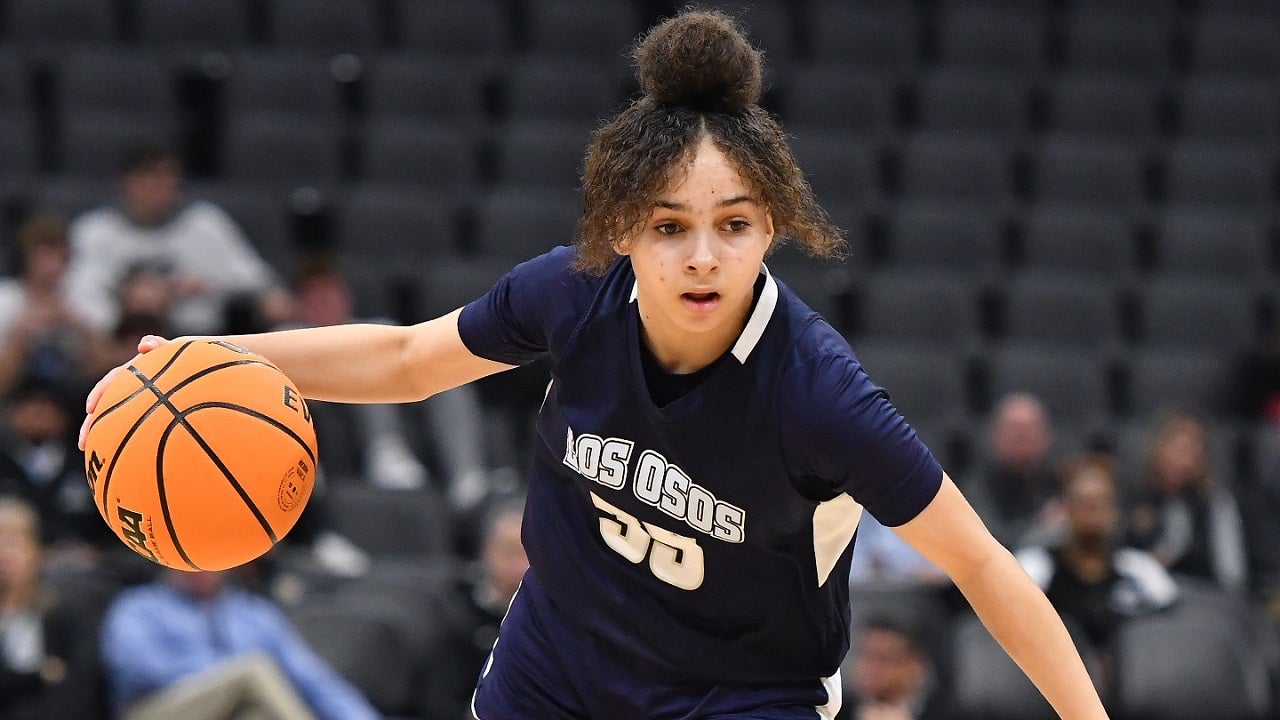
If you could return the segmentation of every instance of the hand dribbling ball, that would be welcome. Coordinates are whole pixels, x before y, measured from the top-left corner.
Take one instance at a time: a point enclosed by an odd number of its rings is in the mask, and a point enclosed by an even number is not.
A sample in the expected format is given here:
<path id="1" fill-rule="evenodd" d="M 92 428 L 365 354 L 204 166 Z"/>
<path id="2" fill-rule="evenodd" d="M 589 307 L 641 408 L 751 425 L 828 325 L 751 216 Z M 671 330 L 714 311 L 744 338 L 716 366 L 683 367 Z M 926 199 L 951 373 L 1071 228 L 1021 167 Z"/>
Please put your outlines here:
<path id="1" fill-rule="evenodd" d="M 317 460 L 316 437 L 307 405 L 297 388 L 278 368 L 259 355 L 219 340 L 174 341 L 134 358 L 106 387 L 97 405 L 85 441 L 86 476 L 101 516 L 128 547 L 160 565 L 187 571 L 223 570 L 246 563 L 264 554 L 294 526 L 311 495 Z"/>

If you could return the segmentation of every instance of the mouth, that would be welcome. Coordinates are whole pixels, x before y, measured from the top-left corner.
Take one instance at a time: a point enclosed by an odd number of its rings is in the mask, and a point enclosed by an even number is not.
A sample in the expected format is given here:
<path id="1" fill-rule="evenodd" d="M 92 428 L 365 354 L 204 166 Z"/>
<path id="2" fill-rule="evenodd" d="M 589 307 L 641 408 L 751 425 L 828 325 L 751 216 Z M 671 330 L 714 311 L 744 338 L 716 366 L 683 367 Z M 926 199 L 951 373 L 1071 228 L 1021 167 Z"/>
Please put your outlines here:
<path id="1" fill-rule="evenodd" d="M 719 293 L 713 291 L 711 292 L 689 292 L 681 294 L 681 298 L 686 307 L 696 312 L 708 312 L 714 309 L 718 304 L 720 297 Z"/>

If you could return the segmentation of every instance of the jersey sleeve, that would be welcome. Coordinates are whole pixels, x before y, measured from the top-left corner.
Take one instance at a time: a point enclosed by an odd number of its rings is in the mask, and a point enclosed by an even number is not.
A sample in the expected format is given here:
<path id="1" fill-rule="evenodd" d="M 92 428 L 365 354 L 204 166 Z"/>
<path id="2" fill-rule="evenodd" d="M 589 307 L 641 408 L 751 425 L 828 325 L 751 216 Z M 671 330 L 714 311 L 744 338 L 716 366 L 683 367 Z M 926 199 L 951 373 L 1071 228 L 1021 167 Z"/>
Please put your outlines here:
<path id="1" fill-rule="evenodd" d="M 473 354 L 490 360 L 515 365 L 523 365 L 539 359 L 549 351 L 556 331 L 573 318 L 581 296 L 580 279 L 570 268 L 575 253 L 571 247 L 560 247 L 518 265 L 502 278 L 485 294 L 463 307 L 458 321 L 461 340 Z"/>
<path id="2" fill-rule="evenodd" d="M 789 372 L 779 399 L 784 452 L 795 476 L 817 483 L 833 493 L 848 493 L 883 525 L 893 528 L 912 519 L 932 501 L 941 485 L 942 467 L 893 405 L 885 391 L 874 384 L 853 356 L 833 353 Z"/>

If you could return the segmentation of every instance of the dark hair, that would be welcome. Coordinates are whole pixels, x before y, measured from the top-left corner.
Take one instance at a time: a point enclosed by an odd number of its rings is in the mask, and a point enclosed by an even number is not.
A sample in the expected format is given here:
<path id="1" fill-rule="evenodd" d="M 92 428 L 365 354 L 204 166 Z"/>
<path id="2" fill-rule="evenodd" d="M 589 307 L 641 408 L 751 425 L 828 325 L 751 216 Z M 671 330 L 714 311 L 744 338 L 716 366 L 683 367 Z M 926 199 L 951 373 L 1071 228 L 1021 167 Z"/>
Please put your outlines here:
<path id="1" fill-rule="evenodd" d="M 636 43 L 632 53 L 643 95 L 596 131 L 586 156 L 583 177 L 584 212 L 577 229 L 577 269 L 601 274 L 615 258 L 615 244 L 631 235 L 648 217 L 655 199 L 685 165 L 704 136 L 709 136 L 734 164 L 771 212 L 778 240 L 791 238 L 816 257 L 840 256 L 845 239 L 818 204 L 791 151 L 780 125 L 758 103 L 762 90 L 762 54 L 749 44 L 734 19 L 717 11 L 688 10 L 657 25 Z"/>
<path id="2" fill-rule="evenodd" d="M 120 166 L 120 174 L 127 175 L 137 172 L 148 170 L 161 163 L 171 162 L 181 166 L 181 158 L 178 152 L 171 146 L 162 142 L 147 142 L 131 148 L 123 155 Z"/>
<path id="3" fill-rule="evenodd" d="M 66 224 L 58 217 L 46 214 L 36 214 L 26 219 L 17 230 L 18 245 L 24 256 L 29 254 L 37 248 L 43 247 L 69 248 L 69 243 L 67 233 Z"/>

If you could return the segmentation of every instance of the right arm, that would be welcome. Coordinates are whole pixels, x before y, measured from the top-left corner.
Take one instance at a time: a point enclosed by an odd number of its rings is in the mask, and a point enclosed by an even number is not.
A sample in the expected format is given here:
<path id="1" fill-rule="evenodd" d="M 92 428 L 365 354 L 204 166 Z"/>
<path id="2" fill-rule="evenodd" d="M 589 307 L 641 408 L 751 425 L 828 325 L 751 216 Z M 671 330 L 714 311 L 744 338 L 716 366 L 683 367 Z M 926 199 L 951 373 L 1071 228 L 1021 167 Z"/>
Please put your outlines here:
<path id="1" fill-rule="evenodd" d="M 463 344 L 458 327 L 459 309 L 447 315 L 408 327 L 371 324 L 353 324 L 229 336 L 218 338 L 259 354 L 274 363 L 295 383 L 306 398 L 349 403 L 384 403 L 416 401 L 514 366 L 477 357 Z M 120 368 L 115 368 L 100 380 L 85 400 L 87 416 L 79 434 L 81 448 L 99 398 Z M 145 336 L 139 343 L 139 353 L 145 353 L 169 341 L 156 336 Z"/>
<path id="2" fill-rule="evenodd" d="M 228 336 L 222 339 L 261 355 L 275 364 L 296 384 L 305 397 L 318 400 L 351 403 L 387 403 L 416 401 L 514 366 L 477 357 L 463 344 L 458 327 L 459 309 L 447 315 L 408 327 L 373 324 L 358 324 L 289 330 L 248 335 Z"/>

